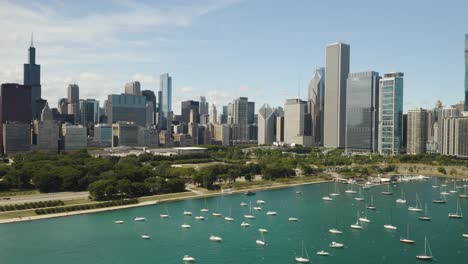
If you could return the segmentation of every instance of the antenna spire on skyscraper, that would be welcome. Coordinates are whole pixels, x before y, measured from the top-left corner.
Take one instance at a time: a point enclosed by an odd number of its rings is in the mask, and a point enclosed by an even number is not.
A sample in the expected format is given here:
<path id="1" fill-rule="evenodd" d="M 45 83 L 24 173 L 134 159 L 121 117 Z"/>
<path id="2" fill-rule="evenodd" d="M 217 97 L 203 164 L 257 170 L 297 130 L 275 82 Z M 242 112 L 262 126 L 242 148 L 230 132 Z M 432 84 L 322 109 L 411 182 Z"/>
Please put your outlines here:
<path id="1" fill-rule="evenodd" d="M 33 32 L 31 34 L 30 47 L 34 47 L 34 44 L 33 39 L 34 41 L 33 36 L 34 38 Z"/>

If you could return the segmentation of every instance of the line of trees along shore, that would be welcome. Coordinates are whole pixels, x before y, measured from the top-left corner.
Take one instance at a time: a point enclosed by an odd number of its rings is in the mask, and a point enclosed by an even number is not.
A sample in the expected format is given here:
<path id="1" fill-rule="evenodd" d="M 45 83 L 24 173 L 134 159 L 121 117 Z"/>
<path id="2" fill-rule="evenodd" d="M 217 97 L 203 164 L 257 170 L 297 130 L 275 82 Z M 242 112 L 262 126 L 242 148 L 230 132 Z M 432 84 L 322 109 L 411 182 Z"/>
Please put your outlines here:
<path id="1" fill-rule="evenodd" d="M 202 154 L 186 155 L 178 155 L 169 157 L 146 154 L 135 156 L 94 158 L 86 150 L 65 154 L 30 153 L 18 154 L 12 157 L 13 163 L 8 165 L 0 165 L 0 191 L 37 189 L 42 192 L 77 191 L 89 190 L 92 199 L 99 200 L 120 199 L 159 194 L 181 192 L 185 190 L 185 184 L 190 182 L 209 189 L 219 188 L 219 184 L 233 182 L 242 177 L 249 182 L 256 175 L 261 175 L 264 180 L 271 180 L 296 176 L 297 171 L 310 176 L 323 177 L 322 171 L 326 168 L 338 167 L 336 171 L 350 177 L 397 171 L 399 163 L 415 163 L 439 166 L 453 165 L 468 166 L 468 162 L 434 154 L 415 155 L 383 156 L 375 154 L 371 155 L 345 155 L 342 150 L 325 151 L 319 148 L 297 146 L 289 149 L 278 149 L 262 147 L 228 147 L 208 146 L 208 151 Z M 198 168 L 170 165 L 181 164 L 194 164 L 216 162 L 218 163 L 211 165 L 204 164 Z"/>

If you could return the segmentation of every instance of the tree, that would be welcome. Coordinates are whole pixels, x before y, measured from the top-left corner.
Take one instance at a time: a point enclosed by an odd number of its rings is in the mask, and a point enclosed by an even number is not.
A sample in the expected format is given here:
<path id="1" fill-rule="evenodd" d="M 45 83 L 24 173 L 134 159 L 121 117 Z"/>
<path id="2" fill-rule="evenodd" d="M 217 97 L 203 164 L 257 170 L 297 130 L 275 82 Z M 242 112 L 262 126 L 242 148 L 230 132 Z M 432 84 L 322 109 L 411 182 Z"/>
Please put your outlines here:
<path id="1" fill-rule="evenodd" d="M 441 173 L 445 175 L 447 174 L 446 169 L 443 167 L 438 167 L 437 170 L 440 174 Z"/>
<path id="2" fill-rule="evenodd" d="M 107 186 L 114 183 L 113 180 L 99 180 L 92 183 L 88 186 L 88 190 L 90 193 L 91 199 L 96 200 L 98 201 L 107 199 L 106 190 Z"/>
<path id="3" fill-rule="evenodd" d="M 36 174 L 33 178 L 33 182 L 36 187 L 41 192 L 56 192 L 61 190 L 62 182 L 62 178 L 52 172 L 48 171 L 48 172 L 43 171 L 41 172 Z"/>

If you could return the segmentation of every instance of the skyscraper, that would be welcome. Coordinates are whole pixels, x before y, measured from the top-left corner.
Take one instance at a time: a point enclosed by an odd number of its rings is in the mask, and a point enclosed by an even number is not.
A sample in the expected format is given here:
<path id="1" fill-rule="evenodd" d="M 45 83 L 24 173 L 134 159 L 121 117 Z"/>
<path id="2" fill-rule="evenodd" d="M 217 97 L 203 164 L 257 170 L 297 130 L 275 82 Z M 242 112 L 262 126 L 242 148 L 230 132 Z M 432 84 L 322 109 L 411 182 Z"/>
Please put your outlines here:
<path id="1" fill-rule="evenodd" d="M 157 101 L 156 96 L 154 92 L 150 90 L 143 90 L 141 95 L 144 96 L 147 102 L 151 102 L 153 106 L 153 113 L 157 113 Z M 155 123 L 156 123 L 156 121 L 154 117 L 153 118 L 152 122 Z"/>
<path id="2" fill-rule="evenodd" d="M 467 111 L 468 111 L 468 34 L 465 34 L 465 52 L 464 50 L 465 56 L 465 93 L 464 110 Z"/>
<path id="3" fill-rule="evenodd" d="M 236 130 L 235 128 L 236 133 L 233 133 L 233 140 L 249 140 L 248 125 L 249 118 L 248 117 L 249 102 L 247 97 L 238 97 L 240 98 L 234 100 L 232 104 L 232 114 L 233 124 L 236 125 Z"/>
<path id="4" fill-rule="evenodd" d="M 94 124 L 99 123 L 100 111 L 99 105 L 99 101 L 98 101 L 94 99 L 88 99 L 84 100 L 80 100 L 80 108 L 79 106 L 80 112 L 80 117 L 81 123 L 85 125 L 90 124 Z"/>
<path id="5" fill-rule="evenodd" d="M 189 101 L 183 101 L 181 104 L 181 119 L 183 123 L 187 124 L 190 122 L 191 116 L 191 111 L 193 110 L 194 119 L 193 123 L 199 123 L 200 121 L 200 116 L 199 111 L 200 107 L 199 106 L 199 102 L 191 100 L 187 100 Z"/>
<path id="6" fill-rule="evenodd" d="M 75 124 L 80 122 L 79 99 L 79 86 L 76 84 L 70 84 L 68 87 L 68 114 L 74 115 Z"/>
<path id="7" fill-rule="evenodd" d="M 324 104 L 325 82 L 325 68 L 322 67 L 317 69 L 314 73 L 313 77 L 309 84 L 308 97 L 308 110 L 311 116 L 311 133 L 314 138 L 314 144 L 319 145 L 323 145 L 323 137 L 324 115 Z"/>
<path id="8" fill-rule="evenodd" d="M 346 113 L 346 81 L 349 73 L 350 57 L 350 46 L 343 43 L 337 43 L 326 46 L 325 89 L 324 122 L 324 147 L 343 148 L 345 147 L 345 135 Z"/>
<path id="9" fill-rule="evenodd" d="M 36 52 L 33 41 L 33 39 L 31 36 L 31 41 L 29 49 L 29 53 L 28 64 L 24 64 L 24 85 L 28 85 L 31 86 L 31 109 L 33 118 L 38 118 L 43 110 L 38 108 L 36 105 L 36 100 L 41 99 L 41 78 L 40 80 L 41 72 L 40 74 L 41 66 L 36 63 Z"/>
<path id="10" fill-rule="evenodd" d="M 68 99 L 66 98 L 60 98 L 58 101 L 57 105 L 57 109 L 60 114 L 68 114 Z"/>
<path id="11" fill-rule="evenodd" d="M 427 110 L 419 108 L 419 109 L 408 110 L 407 131 L 407 146 L 406 150 L 408 154 L 422 154 L 426 152 L 427 130 Z"/>
<path id="12" fill-rule="evenodd" d="M 248 124 L 254 124 L 255 122 L 255 102 L 248 102 L 248 113 L 247 111 L 248 119 Z"/>
<path id="13" fill-rule="evenodd" d="M 141 86 L 139 81 L 134 81 L 125 84 L 125 94 L 140 96 L 142 95 L 141 92 Z"/>
<path id="14" fill-rule="evenodd" d="M 144 96 L 137 96 L 122 94 L 120 95 L 108 95 L 108 98 L 106 108 L 106 112 L 108 116 L 107 120 L 109 125 L 115 123 L 119 121 L 128 122 L 132 122 L 139 126 L 147 126 L 147 109 L 146 100 Z"/>
<path id="15" fill-rule="evenodd" d="M 258 115 L 258 134 L 257 139 L 259 145 L 271 145 L 275 140 L 275 131 L 276 127 L 275 126 L 276 116 L 274 111 L 268 104 L 264 104 L 259 110 Z"/>
<path id="16" fill-rule="evenodd" d="M 210 121 L 210 123 L 215 124 L 217 124 L 217 110 L 215 105 L 213 104 L 211 104 L 209 117 Z"/>
<path id="17" fill-rule="evenodd" d="M 378 141 L 378 151 L 383 154 L 391 154 L 389 155 L 399 154 L 403 149 L 403 81 L 404 74 L 399 72 L 385 74 L 384 77 L 380 80 L 379 91 L 379 125 L 378 132 L 379 136 Z"/>
<path id="18" fill-rule="evenodd" d="M 307 102 L 300 99 L 287 99 L 284 108 L 284 142 L 288 144 L 297 144 L 305 146 L 308 146 L 312 144 L 312 136 L 306 135 L 305 130 L 305 120 L 307 112 Z"/>
<path id="19" fill-rule="evenodd" d="M 377 72 L 370 71 L 368 72 L 350 73 L 347 80 L 346 105 L 346 136 L 345 147 L 347 152 L 377 152 L 378 128 L 378 115 L 379 93 L 379 82 L 380 78 Z"/>
<path id="20" fill-rule="evenodd" d="M 208 111 L 209 105 L 207 101 L 206 102 L 206 97 L 204 96 L 200 96 L 199 107 L 199 115 L 202 115 L 209 114 Z"/>
<path id="21" fill-rule="evenodd" d="M 161 96 L 159 99 L 161 104 L 161 108 L 159 109 L 160 123 L 162 129 L 167 129 L 167 125 L 165 121 L 163 121 L 163 119 L 167 119 L 169 113 L 172 112 L 172 77 L 170 77 L 168 73 L 167 73 L 160 75 L 160 86 Z"/>

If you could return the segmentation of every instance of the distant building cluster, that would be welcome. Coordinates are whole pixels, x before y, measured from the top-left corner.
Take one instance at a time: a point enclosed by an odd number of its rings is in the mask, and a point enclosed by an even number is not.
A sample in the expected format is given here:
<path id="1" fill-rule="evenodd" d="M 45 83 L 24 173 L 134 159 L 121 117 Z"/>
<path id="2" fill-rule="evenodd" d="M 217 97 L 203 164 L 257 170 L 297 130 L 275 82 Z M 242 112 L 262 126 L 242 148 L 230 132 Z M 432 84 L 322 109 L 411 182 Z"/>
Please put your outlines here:
<path id="1" fill-rule="evenodd" d="M 172 78 L 168 73 L 160 74 L 160 86 L 158 91 L 143 90 L 139 81 L 124 83 L 121 94 L 109 94 L 103 104 L 92 98 L 81 99 L 78 83 L 67 86 L 67 97 L 59 99 L 56 108 L 50 108 L 46 100 L 41 97 L 41 66 L 36 63 L 36 50 L 31 39 L 28 64 L 24 64 L 24 84 L 5 83 L 0 86 L 0 149 L 2 154 L 31 151 L 43 151 L 47 152 L 72 151 L 91 147 L 124 149 L 131 148 L 145 148 L 153 149 L 216 144 L 226 146 L 246 144 L 322 146 L 328 148 L 343 148 L 348 153 L 380 153 L 386 155 L 432 153 L 468 158 L 468 109 L 468 34 L 465 43 L 465 102 L 454 106 L 443 106 L 439 101 L 433 109 L 412 109 L 403 114 L 404 74 L 400 72 L 386 73 L 382 76 L 376 71 L 350 72 L 350 45 L 342 43 L 329 44 L 326 48 L 325 66 L 316 69 L 309 83 L 307 101 L 300 98 L 287 99 L 282 107 L 273 107 L 266 103 L 256 110 L 255 103 L 246 97 L 239 97 L 218 109 L 203 96 L 182 102 L 179 115 L 174 114 L 172 98 Z"/>

